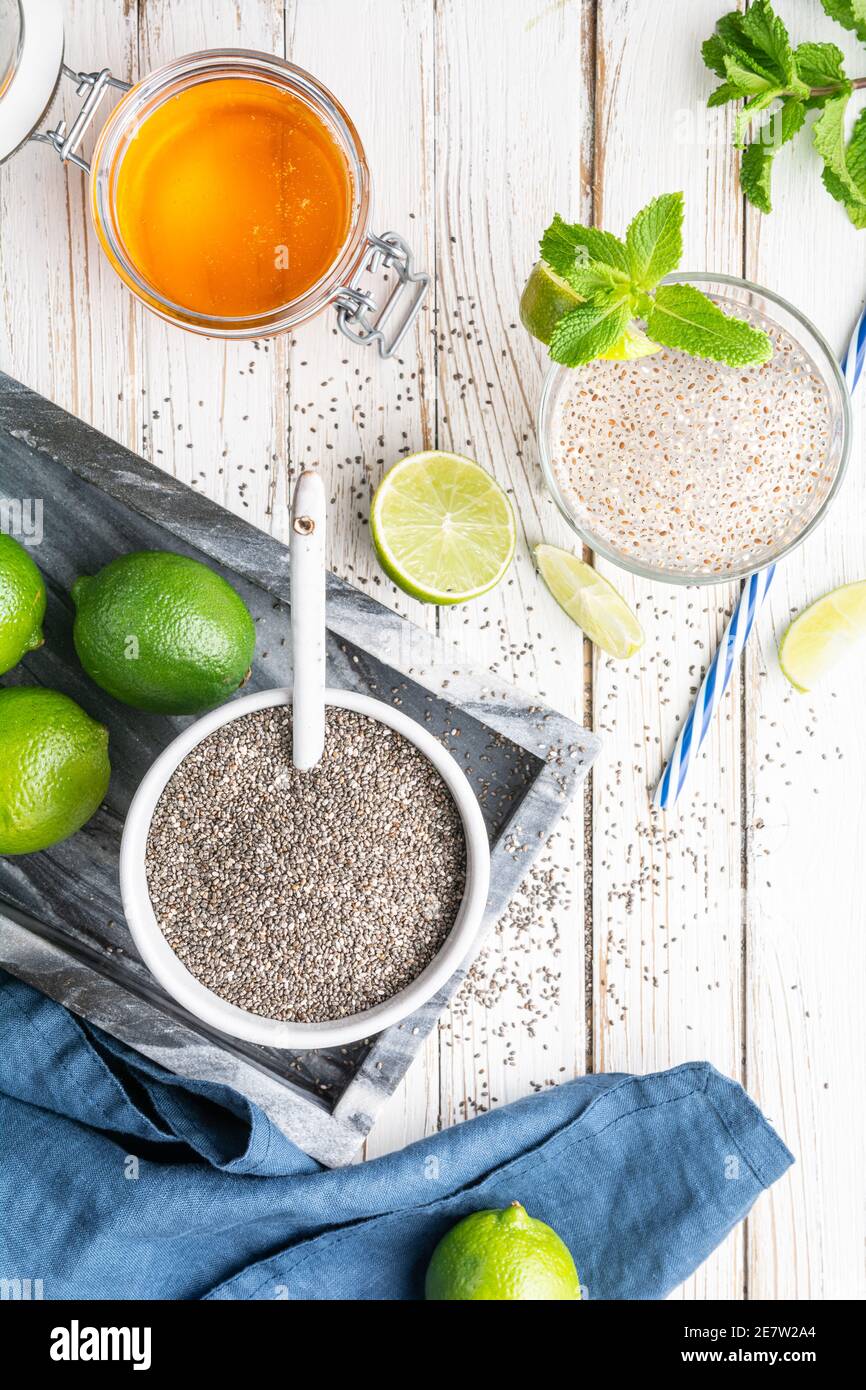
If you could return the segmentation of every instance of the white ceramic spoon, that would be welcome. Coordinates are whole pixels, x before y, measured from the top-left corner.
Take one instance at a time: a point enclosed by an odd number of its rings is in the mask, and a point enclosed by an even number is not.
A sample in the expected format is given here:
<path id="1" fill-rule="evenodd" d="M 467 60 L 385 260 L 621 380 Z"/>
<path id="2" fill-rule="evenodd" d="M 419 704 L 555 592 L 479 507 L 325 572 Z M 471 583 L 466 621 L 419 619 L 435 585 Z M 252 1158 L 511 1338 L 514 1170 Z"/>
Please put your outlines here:
<path id="1" fill-rule="evenodd" d="M 300 770 L 311 770 L 318 764 L 323 754 L 325 735 L 325 657 L 326 585 L 325 564 L 326 500 L 323 480 L 317 472 L 306 470 L 298 478 L 293 499 L 290 549 L 291 565 L 291 606 L 293 673 L 293 765 Z"/>

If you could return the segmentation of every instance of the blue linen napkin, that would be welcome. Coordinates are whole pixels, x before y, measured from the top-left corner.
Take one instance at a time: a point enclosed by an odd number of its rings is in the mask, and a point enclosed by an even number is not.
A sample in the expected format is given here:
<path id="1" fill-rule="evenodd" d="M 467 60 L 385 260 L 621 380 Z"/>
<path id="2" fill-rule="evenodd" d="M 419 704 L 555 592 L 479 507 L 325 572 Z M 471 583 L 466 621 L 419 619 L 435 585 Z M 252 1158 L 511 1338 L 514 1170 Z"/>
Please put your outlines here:
<path id="1" fill-rule="evenodd" d="M 287 1140 L 259 1109 L 225 1086 L 179 1079 L 0 970 L 0 1279 L 42 1279 L 43 1298 L 405 1300 L 422 1298 L 426 1266 L 437 1241 L 455 1222 L 471 1212 L 520 1200 L 530 1214 L 551 1224 L 570 1247 L 589 1299 L 660 1299 L 682 1282 L 745 1216 L 757 1197 L 794 1159 L 740 1086 L 701 1061 L 649 1076 L 591 1075 L 476 1118 L 386 1157 L 340 1170 L 326 1171 Z"/>

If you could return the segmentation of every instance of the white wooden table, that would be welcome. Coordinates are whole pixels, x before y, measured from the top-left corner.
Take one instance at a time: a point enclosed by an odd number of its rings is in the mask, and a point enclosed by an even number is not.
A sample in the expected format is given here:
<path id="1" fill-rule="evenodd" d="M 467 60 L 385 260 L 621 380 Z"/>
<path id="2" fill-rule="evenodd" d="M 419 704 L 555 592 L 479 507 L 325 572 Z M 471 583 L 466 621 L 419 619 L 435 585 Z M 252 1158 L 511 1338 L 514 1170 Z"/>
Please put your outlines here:
<path id="1" fill-rule="evenodd" d="M 547 1081 L 593 1069 L 645 1071 L 703 1057 L 742 1081 L 794 1150 L 798 1163 L 682 1291 L 683 1298 L 856 1298 L 864 1296 L 864 939 L 863 828 L 866 818 L 866 719 L 856 665 L 818 696 L 796 697 L 779 673 L 774 645 L 791 612 L 836 583 L 866 576 L 866 485 L 858 446 L 841 499 L 827 524 L 781 567 L 770 603 L 681 810 L 654 822 L 647 797 L 734 597 L 734 588 L 675 590 L 615 576 L 646 626 L 647 646 L 628 666 L 598 658 L 551 601 L 534 573 L 528 548 L 540 539 L 574 545 L 542 487 L 533 425 L 545 355 L 516 325 L 519 292 L 553 210 L 619 230 L 651 195 L 682 187 L 687 195 L 685 267 L 743 274 L 795 300 L 841 352 L 866 290 L 866 242 L 824 191 L 807 139 L 779 156 L 771 218 L 743 208 L 726 118 L 704 112 L 711 81 L 698 50 L 730 0 L 243 0 L 68 0 L 67 62 L 132 79 L 184 51 L 234 45 L 284 53 L 330 85 L 354 116 L 368 150 L 377 192 L 376 230 L 401 230 L 436 277 L 436 293 L 400 363 L 384 363 L 336 338 L 327 316 L 286 339 L 229 346 L 170 329 L 135 304 L 105 263 L 88 222 L 83 178 L 34 145 L 0 171 L 0 367 L 284 540 L 290 476 L 309 463 L 326 470 L 334 499 L 331 565 L 362 586 L 379 577 L 364 520 L 372 488 L 399 453 L 437 445 L 473 454 L 513 492 L 522 528 L 513 578 L 479 605 L 436 613 L 381 584 L 376 595 L 456 641 L 471 662 L 487 664 L 600 731 L 605 745 L 584 804 L 574 806 L 557 847 L 557 870 L 573 904 L 560 914 L 560 1003 L 506 1066 L 510 1017 L 474 1004 L 431 1039 L 367 1145 L 371 1157 L 457 1121 L 494 1096 L 502 1104 Z M 866 52 L 806 0 L 778 0 L 796 39 L 832 38 L 851 55 L 850 72 L 866 72 Z"/>

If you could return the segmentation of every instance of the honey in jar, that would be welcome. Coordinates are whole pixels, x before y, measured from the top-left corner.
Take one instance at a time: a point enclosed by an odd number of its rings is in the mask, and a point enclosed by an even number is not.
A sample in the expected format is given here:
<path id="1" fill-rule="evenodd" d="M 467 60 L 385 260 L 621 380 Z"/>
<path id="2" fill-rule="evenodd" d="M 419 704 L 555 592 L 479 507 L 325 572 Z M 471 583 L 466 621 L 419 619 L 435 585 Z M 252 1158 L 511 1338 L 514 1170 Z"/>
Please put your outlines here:
<path id="1" fill-rule="evenodd" d="M 160 296 L 197 314 L 236 319 L 266 313 L 299 299 L 332 267 L 349 234 L 353 192 L 348 160 L 323 119 L 293 92 L 260 80 L 224 76 L 189 86 L 161 103 L 142 122 L 126 148 L 117 175 L 117 222 L 128 256 L 140 274 Z"/>

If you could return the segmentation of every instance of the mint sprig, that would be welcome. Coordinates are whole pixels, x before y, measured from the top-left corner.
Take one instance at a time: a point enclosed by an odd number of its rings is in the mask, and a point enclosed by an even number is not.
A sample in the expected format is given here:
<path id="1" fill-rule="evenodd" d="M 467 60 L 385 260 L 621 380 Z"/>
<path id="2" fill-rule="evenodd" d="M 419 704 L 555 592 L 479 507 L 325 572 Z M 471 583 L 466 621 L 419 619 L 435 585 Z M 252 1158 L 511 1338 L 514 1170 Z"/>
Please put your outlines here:
<path id="1" fill-rule="evenodd" d="M 540 241 L 541 258 L 582 302 L 558 315 L 548 338 L 551 359 L 568 367 L 579 367 L 607 354 L 625 358 L 643 355 L 663 347 L 737 367 L 766 362 L 773 353 L 769 337 L 742 320 L 730 317 L 694 286 L 659 284 L 679 265 L 683 250 L 683 194 L 678 192 L 656 197 L 634 217 L 623 240 L 603 230 L 568 223 L 557 213 Z"/>
<path id="2" fill-rule="evenodd" d="M 747 199 L 764 214 L 772 211 L 771 182 L 773 162 L 778 151 L 800 131 L 810 110 L 820 111 L 813 129 L 814 144 L 823 161 L 823 181 L 830 194 L 844 205 L 855 226 L 866 227 L 866 128 L 855 128 L 855 137 L 845 143 L 846 110 L 855 89 L 866 86 L 866 78 L 850 80 L 845 73 L 843 53 L 831 42 L 804 42 L 793 48 L 786 27 L 769 0 L 753 0 L 745 13 L 734 12 L 720 17 L 713 35 L 702 46 L 705 65 L 723 80 L 707 100 L 710 107 L 742 101 L 735 123 L 734 144 L 741 152 L 741 186 Z M 866 43 L 866 0 L 820 0 L 826 13 Z"/>

